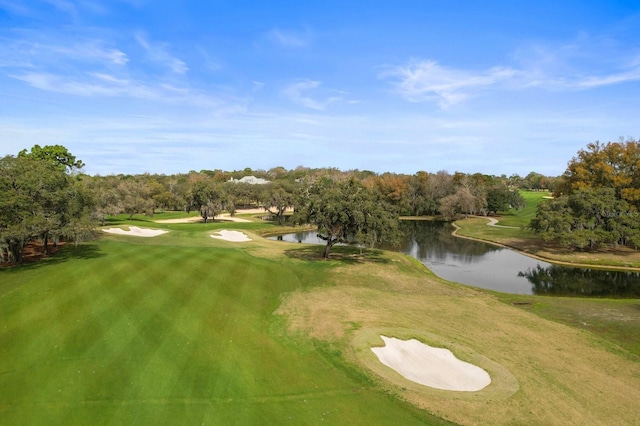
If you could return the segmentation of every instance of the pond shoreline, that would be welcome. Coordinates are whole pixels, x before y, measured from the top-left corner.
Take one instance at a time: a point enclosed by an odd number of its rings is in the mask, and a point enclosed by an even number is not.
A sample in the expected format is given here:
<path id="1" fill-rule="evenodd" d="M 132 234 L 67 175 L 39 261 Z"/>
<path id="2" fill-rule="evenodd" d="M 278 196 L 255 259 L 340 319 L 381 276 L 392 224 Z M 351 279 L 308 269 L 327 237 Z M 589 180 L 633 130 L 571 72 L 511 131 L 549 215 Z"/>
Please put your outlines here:
<path id="1" fill-rule="evenodd" d="M 571 263 L 551 262 L 541 256 L 537 256 L 502 243 L 492 242 L 459 234 L 460 225 L 435 219 L 404 220 L 402 228 L 405 236 L 397 246 L 382 245 L 376 248 L 399 252 L 417 259 L 438 276 L 449 281 L 502 293 L 519 294 L 555 294 L 567 296 L 621 297 L 637 299 L 640 295 L 640 274 L 636 271 L 601 267 L 597 268 L 590 265 L 581 266 Z M 313 244 L 323 244 L 313 231 L 304 232 L 298 228 L 298 232 L 288 233 L 278 236 L 281 241 Z M 472 219 L 472 232 L 486 226 L 485 221 L 480 219 Z M 609 284 L 616 282 L 612 289 Z M 276 236 L 267 238 L 276 240 Z"/>
<path id="2" fill-rule="evenodd" d="M 455 229 L 451 234 L 456 237 L 486 243 L 516 251 L 521 254 L 535 259 L 562 266 L 597 269 L 601 270 L 605 270 L 629 272 L 640 272 L 640 267 L 628 266 L 620 266 L 608 264 L 603 265 L 590 263 L 579 262 L 560 260 L 552 256 L 545 256 L 527 251 L 513 245 L 498 242 L 494 240 L 474 237 L 458 234 L 458 231 L 465 229 L 457 224 L 458 220 L 451 223 Z M 431 219 L 422 219 L 426 221 Z"/>

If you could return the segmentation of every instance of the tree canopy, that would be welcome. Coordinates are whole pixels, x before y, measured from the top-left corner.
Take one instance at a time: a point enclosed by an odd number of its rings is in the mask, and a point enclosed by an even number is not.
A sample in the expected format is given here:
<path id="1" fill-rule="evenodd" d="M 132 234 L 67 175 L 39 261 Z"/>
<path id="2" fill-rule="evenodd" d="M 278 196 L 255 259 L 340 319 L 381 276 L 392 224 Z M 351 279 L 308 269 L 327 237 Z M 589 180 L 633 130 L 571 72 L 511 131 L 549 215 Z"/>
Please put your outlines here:
<path id="1" fill-rule="evenodd" d="M 631 245 L 635 247 L 640 247 L 640 231 L 637 226 L 639 217 L 637 211 L 633 210 L 625 200 L 618 199 L 613 188 L 601 188 L 580 190 L 566 196 L 559 197 L 546 203 L 539 204 L 535 219 L 530 222 L 530 227 L 547 241 L 556 241 L 565 246 L 581 249 L 596 249 L 605 244 L 612 244 Z"/>
<path id="2" fill-rule="evenodd" d="M 90 220 L 91 211 L 94 200 L 91 193 L 82 182 L 66 173 L 64 168 L 47 158 L 29 155 L 6 156 L 0 160 L 0 261 L 21 262 L 25 246 L 34 239 L 41 239 L 46 254 L 50 240 L 56 244 L 62 237 L 70 238 L 77 242 L 89 236 L 94 226 Z"/>
<path id="3" fill-rule="evenodd" d="M 276 183 L 270 183 L 263 186 L 261 194 L 261 203 L 263 208 L 271 214 L 276 217 L 279 225 L 284 224 L 284 216 L 287 209 L 295 206 L 296 197 L 294 185 L 288 181 L 279 181 Z"/>
<path id="4" fill-rule="evenodd" d="M 303 194 L 297 207 L 296 218 L 299 223 L 309 223 L 317 226 L 318 237 L 326 241 L 323 257 L 328 258 L 332 247 L 338 243 L 358 243 L 370 245 L 376 242 L 392 240 L 397 236 L 397 216 L 393 214 L 392 209 L 380 196 L 353 178 L 337 181 L 328 176 L 324 176 L 307 187 Z"/>
<path id="5" fill-rule="evenodd" d="M 530 227 L 547 241 L 555 241 L 567 247 L 579 249 L 596 249 L 605 244 L 620 244 L 640 248 L 640 232 L 638 225 L 640 218 L 640 144 L 632 139 L 627 141 L 611 142 L 604 144 L 597 142 L 591 143 L 572 158 L 555 193 L 555 199 L 539 205 L 536 216 L 530 223 Z"/>
<path id="6" fill-rule="evenodd" d="M 579 151 L 576 156 L 572 158 L 563 177 L 562 183 L 557 190 L 557 195 L 570 194 L 576 191 L 592 188 L 613 188 L 618 199 L 623 199 L 636 209 L 640 209 L 640 142 L 632 139 L 603 144 L 599 142 L 589 143 L 586 148 Z"/>
<path id="7" fill-rule="evenodd" d="M 69 152 L 67 148 L 61 145 L 56 145 L 40 147 L 40 145 L 35 144 L 28 153 L 26 148 L 18 153 L 18 157 L 29 157 L 31 158 L 45 161 L 57 167 L 70 172 L 71 171 L 78 170 L 84 167 L 84 163 Z"/>

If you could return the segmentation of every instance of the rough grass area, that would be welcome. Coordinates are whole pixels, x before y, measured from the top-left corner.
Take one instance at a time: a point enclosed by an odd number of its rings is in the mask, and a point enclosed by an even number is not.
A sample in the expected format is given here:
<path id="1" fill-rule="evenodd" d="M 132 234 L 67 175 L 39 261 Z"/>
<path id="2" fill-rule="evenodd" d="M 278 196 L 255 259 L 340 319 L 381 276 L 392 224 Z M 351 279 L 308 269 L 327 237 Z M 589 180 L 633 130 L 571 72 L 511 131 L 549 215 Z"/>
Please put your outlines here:
<path id="1" fill-rule="evenodd" d="M 612 351 L 618 345 L 630 353 L 633 360 L 640 362 L 640 300 L 548 297 L 544 296 L 538 297 L 498 294 L 499 299 L 504 302 L 534 313 L 544 318 L 569 325 L 578 329 L 586 330 L 600 336 L 604 337 L 614 343 L 611 347 Z"/>
<path id="2" fill-rule="evenodd" d="M 0 270 L 0 424 L 82 425 L 87 424 L 378 424 L 383 425 L 442 424 L 445 420 L 463 424 L 611 424 L 637 424 L 637 402 L 640 398 L 640 363 L 637 346 L 640 312 L 637 301 L 589 301 L 518 295 L 530 305 L 512 305 L 513 300 L 440 280 L 414 259 L 395 253 L 338 247 L 330 260 L 320 260 L 320 247 L 269 241 L 257 235 L 274 225 L 256 223 L 152 224 L 171 232 L 149 239 L 105 234 L 98 242 L 67 249 L 40 263 Z M 413 384 L 375 360 L 369 347 L 382 345 L 379 334 L 402 338 L 417 338 L 429 344 L 450 349 L 460 358 L 484 367 L 494 382 L 480 392 L 448 392 Z M 239 229 L 254 239 L 241 244 L 212 239 L 207 235 L 218 229 Z M 108 224 L 145 226 L 144 220 Z"/>
<path id="3" fill-rule="evenodd" d="M 383 265 L 369 263 L 344 265 L 335 270 L 336 286 L 329 288 L 317 288 L 290 294 L 278 311 L 289 318 L 291 332 L 309 336 L 331 346 L 365 372 L 370 371 L 379 385 L 400 398 L 459 424 L 610 424 L 612 418 L 619 424 L 637 423 L 636 399 L 640 396 L 640 360 L 634 352 L 620 344 L 609 331 L 570 326 L 542 318 L 537 313 L 504 303 L 485 293 L 446 283 L 422 269 L 412 260 L 389 254 L 390 262 Z M 368 347 L 381 345 L 380 334 L 404 338 L 416 338 L 428 344 L 452 350 L 459 358 L 480 365 L 488 371 L 494 382 L 483 391 L 467 393 L 452 393 L 415 385 L 375 362 Z M 637 301 L 626 301 L 629 313 L 636 309 Z M 630 338 L 637 335 L 637 323 L 622 326 L 634 331 Z M 558 306 L 565 299 L 556 299 Z M 539 300 L 534 295 L 527 300 Z M 636 311 L 634 322 L 640 316 Z"/>

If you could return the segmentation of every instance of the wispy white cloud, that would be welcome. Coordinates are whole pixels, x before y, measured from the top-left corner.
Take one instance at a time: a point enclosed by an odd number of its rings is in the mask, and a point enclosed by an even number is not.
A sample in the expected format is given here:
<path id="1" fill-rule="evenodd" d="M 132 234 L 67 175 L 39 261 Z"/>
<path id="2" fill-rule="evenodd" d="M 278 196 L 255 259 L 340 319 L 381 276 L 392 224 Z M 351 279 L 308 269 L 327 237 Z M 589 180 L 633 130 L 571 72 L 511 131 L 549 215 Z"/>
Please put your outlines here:
<path id="1" fill-rule="evenodd" d="M 260 81 L 255 80 L 253 81 L 252 82 L 252 91 L 255 92 L 261 91 L 265 86 L 265 83 Z"/>
<path id="2" fill-rule="evenodd" d="M 312 80 L 303 80 L 292 84 L 283 90 L 283 95 L 293 102 L 307 108 L 321 111 L 326 109 L 329 105 L 342 99 L 340 96 L 330 96 L 320 100 L 312 98 L 308 93 L 317 89 L 321 86 L 321 82 Z"/>
<path id="3" fill-rule="evenodd" d="M 139 45 L 144 48 L 150 60 L 167 67 L 173 72 L 177 74 L 185 74 L 189 69 L 186 63 L 180 59 L 172 55 L 168 51 L 168 46 L 164 44 L 154 43 L 150 43 L 143 34 L 137 33 L 135 38 Z"/>
<path id="4" fill-rule="evenodd" d="M 212 108 L 229 108 L 229 101 L 233 104 L 242 104 L 242 100 L 234 99 L 227 100 L 193 90 L 187 87 L 180 87 L 165 83 L 149 84 L 141 81 L 131 80 L 99 72 L 88 73 L 71 76 L 38 72 L 27 72 L 9 76 L 15 79 L 24 82 L 34 88 L 50 92 L 85 97 L 117 97 L 150 100 L 166 104 L 181 104 L 195 107 Z"/>
<path id="5" fill-rule="evenodd" d="M 145 99 L 158 99 L 162 98 L 162 94 L 150 87 L 138 84 L 102 73 L 94 73 L 81 76 L 78 78 L 46 73 L 29 72 L 17 75 L 10 75 L 10 77 L 24 82 L 35 88 L 46 91 L 86 97 L 101 96 L 111 97 L 122 96 Z"/>
<path id="6" fill-rule="evenodd" d="M 640 67 L 624 72 L 601 76 L 591 76 L 580 79 L 576 81 L 576 87 L 587 89 L 619 84 L 636 81 L 640 81 Z"/>
<path id="7" fill-rule="evenodd" d="M 411 102 L 433 102 L 444 110 L 476 96 L 493 95 L 500 91 L 525 90 L 531 88 L 553 91 L 580 91 L 640 81 L 640 49 L 629 49 L 628 43 L 622 43 L 610 34 L 591 35 L 581 31 L 575 37 L 564 42 L 524 42 L 509 55 L 505 57 L 506 64 L 482 69 L 461 68 L 446 66 L 432 59 L 412 60 L 404 64 L 387 67 L 379 74 L 379 78 L 391 81 L 396 94 Z"/>
<path id="8" fill-rule="evenodd" d="M 151 100 L 166 104 L 187 104 L 206 108 L 229 109 L 244 108 L 245 100 L 219 90 L 214 93 L 195 89 L 182 77 L 189 69 L 184 62 L 168 53 L 168 46 L 149 42 L 143 35 L 137 34 L 134 39 L 144 50 L 143 58 L 135 57 L 135 46 L 128 45 L 128 50 L 134 53 L 134 60 L 113 41 L 86 37 L 73 39 L 73 35 L 54 32 L 43 33 L 33 30 L 20 30 L 0 38 L 0 72 L 11 78 L 43 91 L 85 97 L 115 97 Z M 166 74 L 167 66 L 172 72 Z"/>
<path id="9" fill-rule="evenodd" d="M 74 40 L 69 36 L 57 39 L 53 36 L 47 37 L 41 34 L 33 34 L 28 31 L 20 31 L 15 38 L 0 37 L 0 67 L 26 67 L 67 68 L 81 65 L 102 66 L 106 67 L 115 66 L 124 66 L 130 61 L 126 53 L 100 40 L 88 38 L 83 38 Z"/>
<path id="10" fill-rule="evenodd" d="M 200 56 L 202 62 L 198 66 L 199 69 L 205 69 L 211 71 L 218 71 L 223 69 L 223 65 L 222 61 L 218 59 L 213 57 L 211 53 L 209 53 L 208 49 L 202 46 L 197 46 L 196 50 Z"/>
<path id="11" fill-rule="evenodd" d="M 397 92 L 407 100 L 413 102 L 434 101 L 438 103 L 441 108 L 446 108 L 467 99 L 475 91 L 501 83 L 514 78 L 519 73 L 511 68 L 496 67 L 483 71 L 477 72 L 443 67 L 435 61 L 414 61 L 406 65 L 393 68 L 382 73 L 381 77 L 394 79 Z"/>
<path id="12" fill-rule="evenodd" d="M 287 31 L 276 28 L 268 32 L 266 35 L 269 40 L 281 46 L 287 47 L 298 48 L 308 47 L 311 42 L 311 37 L 308 31 L 304 32 L 304 33 L 292 31 Z"/>
<path id="13" fill-rule="evenodd" d="M 443 67 L 435 61 L 413 61 L 408 64 L 388 69 L 380 74 L 380 78 L 393 80 L 395 92 L 410 102 L 435 102 L 444 110 L 488 90 L 520 90 L 533 87 L 555 91 L 572 90 L 584 90 L 636 81 L 640 81 L 640 65 L 627 66 L 625 69 L 604 71 L 597 75 L 586 75 L 567 70 L 563 73 L 558 70 L 544 69 L 538 64 L 535 69 L 504 67 L 495 67 L 478 71 Z M 554 61 L 547 56 L 549 62 Z"/>

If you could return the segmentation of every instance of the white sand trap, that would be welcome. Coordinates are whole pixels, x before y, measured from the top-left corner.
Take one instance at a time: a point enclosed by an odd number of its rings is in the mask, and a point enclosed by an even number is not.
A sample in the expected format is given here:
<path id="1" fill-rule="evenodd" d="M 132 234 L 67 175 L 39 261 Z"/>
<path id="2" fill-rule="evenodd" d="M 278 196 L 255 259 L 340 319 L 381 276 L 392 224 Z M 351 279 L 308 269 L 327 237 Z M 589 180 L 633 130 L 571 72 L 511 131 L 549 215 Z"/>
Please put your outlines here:
<path id="1" fill-rule="evenodd" d="M 245 233 L 238 231 L 234 231 L 222 230 L 215 233 L 216 235 L 213 234 L 209 235 L 213 238 L 220 239 L 227 241 L 236 242 L 241 242 L 252 241 Z"/>
<path id="2" fill-rule="evenodd" d="M 251 220 L 231 216 L 229 213 L 223 213 L 217 217 L 219 221 L 220 220 L 225 221 L 239 222 L 243 222 L 248 223 L 246 222 L 251 222 Z"/>
<path id="3" fill-rule="evenodd" d="M 407 379 L 423 385 L 438 389 L 456 391 L 478 391 L 491 384 L 491 379 L 486 371 L 474 365 L 460 360 L 450 351 L 446 349 L 432 347 L 413 339 L 407 341 L 381 336 L 387 346 L 371 348 L 381 362 L 394 370 Z"/>
<path id="4" fill-rule="evenodd" d="M 153 222 L 157 223 L 170 224 L 193 223 L 202 222 L 202 217 L 200 216 L 193 216 L 191 217 L 184 218 L 170 219 L 156 220 Z"/>
<path id="5" fill-rule="evenodd" d="M 129 226 L 129 230 L 124 230 L 120 228 L 101 229 L 105 232 L 113 234 L 126 235 L 130 236 L 145 237 L 154 237 L 165 233 L 169 231 L 163 230 L 145 228 L 141 228 L 133 226 Z"/>

